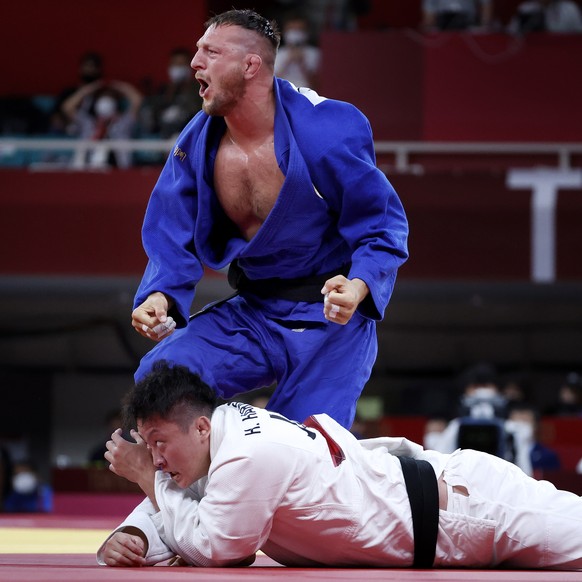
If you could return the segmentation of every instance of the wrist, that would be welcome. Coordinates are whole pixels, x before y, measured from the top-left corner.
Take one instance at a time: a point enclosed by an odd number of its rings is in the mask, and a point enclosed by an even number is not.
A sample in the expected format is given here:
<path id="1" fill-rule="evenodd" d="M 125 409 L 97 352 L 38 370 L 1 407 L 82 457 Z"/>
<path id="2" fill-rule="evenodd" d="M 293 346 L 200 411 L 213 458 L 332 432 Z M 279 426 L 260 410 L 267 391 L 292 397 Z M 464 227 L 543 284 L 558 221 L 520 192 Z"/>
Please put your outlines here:
<path id="1" fill-rule="evenodd" d="M 169 310 L 173 307 L 174 303 L 171 297 L 164 293 L 165 292 L 158 291 L 154 291 L 150 296 L 150 298 L 158 298 L 162 300 L 166 303 L 166 308 L 167 312 Z"/>
<path id="2" fill-rule="evenodd" d="M 361 303 L 369 293 L 369 288 L 363 280 L 355 277 L 352 281 L 356 288 L 357 304 Z"/>
<path id="3" fill-rule="evenodd" d="M 155 480 L 157 469 L 153 466 L 152 470 L 145 473 L 142 476 L 138 481 L 138 485 L 149 499 L 154 506 L 157 512 L 160 510 L 156 501 L 155 490 Z"/>

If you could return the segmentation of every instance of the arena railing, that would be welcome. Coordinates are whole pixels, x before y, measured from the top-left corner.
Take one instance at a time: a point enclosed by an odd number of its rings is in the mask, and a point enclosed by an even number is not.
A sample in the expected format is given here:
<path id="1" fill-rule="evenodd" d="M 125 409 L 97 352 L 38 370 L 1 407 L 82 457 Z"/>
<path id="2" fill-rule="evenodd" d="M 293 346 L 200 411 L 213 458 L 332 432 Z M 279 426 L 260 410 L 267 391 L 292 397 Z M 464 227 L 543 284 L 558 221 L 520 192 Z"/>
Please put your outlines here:
<path id="1" fill-rule="evenodd" d="M 469 159 L 476 156 L 495 157 L 495 156 L 528 158 L 531 162 L 563 169 L 569 169 L 582 166 L 582 142 L 567 143 L 499 142 L 463 142 L 381 141 L 374 142 L 379 166 L 398 172 L 409 172 L 422 171 L 424 166 L 431 157 L 444 159 L 457 164 L 464 158 Z M 71 169 L 86 169 L 90 167 L 80 161 L 87 152 L 97 149 L 134 153 L 143 156 L 150 154 L 168 154 L 175 150 L 175 140 L 145 139 L 92 141 L 67 138 L 33 137 L 0 137 L 0 167 L 25 166 L 34 169 L 46 169 L 63 167 L 63 164 L 49 161 L 52 155 L 69 152 L 70 158 L 65 166 Z M 183 155 L 182 151 L 177 151 L 175 155 Z"/>
<path id="2" fill-rule="evenodd" d="M 494 157 L 511 158 L 513 164 L 517 159 L 530 165 L 541 165 L 554 167 L 565 170 L 582 166 L 582 157 L 578 159 L 582 154 L 582 143 L 551 143 L 517 142 L 444 142 L 404 141 L 375 141 L 375 150 L 381 167 L 387 165 L 381 162 L 384 156 L 392 156 L 392 162 L 387 168 L 401 172 L 422 171 L 425 165 L 430 162 L 430 157 L 439 157 L 447 160 L 445 164 L 460 166 L 476 156 L 484 156 L 485 163 L 491 165 Z"/>
<path id="3" fill-rule="evenodd" d="M 125 152 L 142 155 L 153 154 L 160 154 L 167 155 L 174 147 L 174 140 L 148 139 L 113 140 L 102 140 L 98 141 L 69 138 L 57 138 L 39 136 L 35 137 L 0 137 L 0 167 L 27 167 L 33 170 L 66 169 L 92 169 L 84 160 L 86 153 L 99 149 L 108 151 Z"/>

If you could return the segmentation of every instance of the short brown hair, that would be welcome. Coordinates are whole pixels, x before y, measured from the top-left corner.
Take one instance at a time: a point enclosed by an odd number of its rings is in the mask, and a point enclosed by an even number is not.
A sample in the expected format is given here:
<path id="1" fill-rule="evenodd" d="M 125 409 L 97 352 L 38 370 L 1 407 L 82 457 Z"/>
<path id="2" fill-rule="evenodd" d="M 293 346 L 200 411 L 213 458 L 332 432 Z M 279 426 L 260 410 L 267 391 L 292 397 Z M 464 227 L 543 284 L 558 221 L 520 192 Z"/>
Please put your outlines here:
<path id="1" fill-rule="evenodd" d="M 253 31 L 257 33 L 268 41 L 276 52 L 280 43 L 281 36 L 276 22 L 268 20 L 253 10 L 247 9 L 234 9 L 215 15 L 205 22 L 205 29 L 215 26 L 239 26 L 245 29 Z"/>

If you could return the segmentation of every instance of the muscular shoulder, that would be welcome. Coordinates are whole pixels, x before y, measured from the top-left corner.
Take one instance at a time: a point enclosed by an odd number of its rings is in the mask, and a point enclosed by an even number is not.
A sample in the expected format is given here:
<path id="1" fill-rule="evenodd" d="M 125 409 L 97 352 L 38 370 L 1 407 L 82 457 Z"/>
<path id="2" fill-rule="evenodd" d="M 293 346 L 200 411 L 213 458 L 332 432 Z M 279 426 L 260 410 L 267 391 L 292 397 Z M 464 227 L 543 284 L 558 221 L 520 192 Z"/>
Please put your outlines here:
<path id="1" fill-rule="evenodd" d="M 282 106 L 290 123 L 294 136 L 300 147 L 321 152 L 339 143 L 349 141 L 356 143 L 371 140 L 371 133 L 369 121 L 362 112 L 352 104 L 342 101 L 326 98 L 319 95 L 313 90 L 304 88 L 297 89 L 287 82 L 279 82 Z"/>

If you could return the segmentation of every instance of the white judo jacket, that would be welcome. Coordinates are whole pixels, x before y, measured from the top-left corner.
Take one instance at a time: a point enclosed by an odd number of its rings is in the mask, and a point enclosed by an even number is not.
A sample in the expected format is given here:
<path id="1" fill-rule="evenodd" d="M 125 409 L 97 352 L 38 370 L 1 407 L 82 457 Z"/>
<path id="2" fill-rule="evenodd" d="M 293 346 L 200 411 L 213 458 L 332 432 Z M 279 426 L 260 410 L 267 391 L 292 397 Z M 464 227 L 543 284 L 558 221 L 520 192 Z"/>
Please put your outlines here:
<path id="1" fill-rule="evenodd" d="M 411 511 L 399 460 L 393 455 L 405 455 L 430 461 L 438 477 L 443 471 L 448 482 L 449 500 L 448 511 L 440 510 L 435 566 L 489 566 L 513 558 L 516 565 L 548 566 L 553 559 L 555 567 L 564 562 L 563 552 L 558 558 L 549 557 L 539 550 L 548 546 L 546 535 L 534 540 L 525 523 L 515 518 L 525 511 L 519 507 L 509 515 L 510 499 L 515 496 L 514 484 L 539 489 L 539 484 L 505 461 L 473 451 L 458 451 L 451 455 L 423 450 L 421 446 L 402 438 L 381 438 L 359 441 L 326 414 L 311 417 L 323 430 L 302 426 L 279 415 L 244 404 L 232 403 L 218 407 L 211 418 L 211 464 L 207 477 L 182 490 L 161 470 L 155 477 L 155 497 L 161 511 L 157 512 L 147 498 L 119 526 L 137 526 L 148 538 L 147 564 L 155 564 L 178 554 L 191 565 L 206 567 L 232 566 L 260 550 L 284 566 L 410 566 L 413 561 L 413 540 Z M 567 498 L 566 515 L 582 506 L 579 497 Z M 492 500 L 483 504 L 482 488 L 470 481 L 475 474 Z M 471 498 L 453 493 L 454 484 L 469 489 Z M 491 519 L 491 512 L 506 514 L 507 525 Z M 530 536 L 531 548 L 518 538 L 523 534 Z M 498 480 L 489 478 L 493 471 L 503 472 Z M 525 504 L 533 503 L 534 493 L 526 495 Z M 520 529 L 514 536 L 511 527 L 518 521 Z M 555 546 L 564 538 L 557 529 Z M 572 523 L 573 531 L 578 531 L 579 521 Z M 507 483 L 507 500 L 502 496 Z M 100 549 L 97 560 L 103 565 Z M 540 497 L 541 509 L 547 501 Z M 544 510 L 532 508 L 536 515 Z"/>

